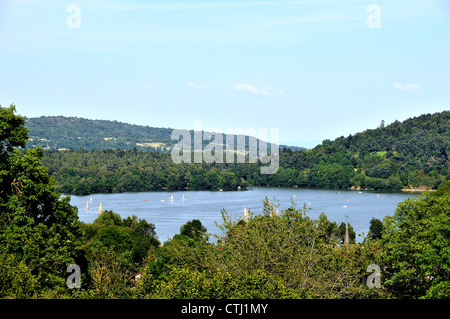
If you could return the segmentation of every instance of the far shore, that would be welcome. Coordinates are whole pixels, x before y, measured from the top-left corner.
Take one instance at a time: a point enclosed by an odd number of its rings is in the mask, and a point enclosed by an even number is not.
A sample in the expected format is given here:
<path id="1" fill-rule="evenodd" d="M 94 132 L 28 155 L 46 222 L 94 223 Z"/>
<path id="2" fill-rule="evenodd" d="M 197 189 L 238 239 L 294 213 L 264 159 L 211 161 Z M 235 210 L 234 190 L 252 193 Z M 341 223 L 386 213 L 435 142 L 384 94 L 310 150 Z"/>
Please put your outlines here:
<path id="1" fill-rule="evenodd" d="M 432 192 L 435 191 L 435 190 L 427 188 L 404 188 L 400 190 L 403 192 L 419 192 L 428 191 Z"/>

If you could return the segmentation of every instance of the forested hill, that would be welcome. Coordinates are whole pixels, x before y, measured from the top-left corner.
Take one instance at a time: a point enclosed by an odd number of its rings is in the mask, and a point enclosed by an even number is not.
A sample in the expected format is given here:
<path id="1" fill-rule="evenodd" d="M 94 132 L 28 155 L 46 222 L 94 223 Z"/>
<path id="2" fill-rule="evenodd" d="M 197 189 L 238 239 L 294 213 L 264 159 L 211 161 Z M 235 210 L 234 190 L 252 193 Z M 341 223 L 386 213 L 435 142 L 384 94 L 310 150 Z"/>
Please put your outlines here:
<path id="1" fill-rule="evenodd" d="M 116 121 L 100 120 L 93 120 L 75 117 L 53 116 L 43 116 L 36 118 L 27 118 L 26 127 L 29 133 L 29 139 L 26 147 L 31 148 L 39 145 L 46 149 L 55 150 L 76 149 L 93 150 L 113 149 L 128 150 L 154 150 L 166 152 L 170 150 L 177 141 L 171 141 L 172 128 L 161 128 L 129 124 Z M 301 147 L 280 145 L 280 148 L 289 148 L 293 150 L 301 150 L 306 149 Z M 203 147 L 211 141 L 204 140 Z M 191 130 L 192 142 L 193 144 L 193 133 Z M 248 137 L 246 136 L 246 144 L 248 144 Z"/>
<path id="2" fill-rule="evenodd" d="M 231 164 L 174 164 L 169 153 L 114 150 L 100 150 L 48 151 L 42 162 L 57 181 L 59 189 L 63 192 L 73 194 L 86 194 L 98 192 L 111 192 L 169 190 L 234 190 L 238 187 L 258 186 L 307 187 L 313 188 L 394 190 L 422 188 L 435 189 L 443 182 L 450 179 L 449 163 L 450 145 L 450 112 L 446 111 L 439 113 L 422 115 L 402 122 L 397 121 L 392 124 L 345 137 L 338 138 L 333 141 L 327 140 L 310 150 L 296 151 L 289 149 L 281 149 L 278 173 L 265 175 L 260 173 L 259 163 Z"/>
<path id="3" fill-rule="evenodd" d="M 75 117 L 53 116 L 42 116 L 37 118 L 27 118 L 26 127 L 29 133 L 29 140 L 27 144 L 29 148 L 39 145 L 44 148 L 53 149 L 83 149 L 87 150 L 98 149 L 116 149 L 131 150 L 135 148 L 139 150 L 155 149 L 162 150 L 172 145 L 171 137 L 172 129 L 168 128 L 157 128 L 153 127 L 128 124 L 115 121 L 101 120 L 93 120 Z"/>
<path id="4" fill-rule="evenodd" d="M 297 179 L 298 185 L 325 188 L 346 188 L 391 189 L 412 188 L 424 186 L 428 188 L 437 188 L 439 184 L 450 178 L 449 166 L 450 142 L 450 111 L 444 111 L 436 114 L 426 114 L 400 122 L 398 121 L 386 126 L 382 122 L 377 129 L 372 129 L 346 137 L 340 137 L 332 141 L 326 140 L 311 150 L 300 152 L 293 152 L 286 150 L 281 154 L 280 165 L 285 169 L 293 169 L 301 173 Z"/>

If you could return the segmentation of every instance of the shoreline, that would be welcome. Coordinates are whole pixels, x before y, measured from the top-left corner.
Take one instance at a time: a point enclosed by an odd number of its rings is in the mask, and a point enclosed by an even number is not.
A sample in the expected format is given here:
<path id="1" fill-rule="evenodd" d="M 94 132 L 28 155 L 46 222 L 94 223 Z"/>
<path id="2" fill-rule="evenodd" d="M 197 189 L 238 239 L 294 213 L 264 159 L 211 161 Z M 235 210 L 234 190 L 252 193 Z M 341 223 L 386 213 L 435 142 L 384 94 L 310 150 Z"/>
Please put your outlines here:
<path id="1" fill-rule="evenodd" d="M 436 190 L 425 188 L 405 188 L 400 190 L 403 192 L 418 193 L 420 193 L 426 191 L 433 192 Z"/>
<path id="2" fill-rule="evenodd" d="M 59 193 L 63 196 L 87 196 L 101 194 L 113 194 L 136 193 L 145 193 L 149 192 L 160 193 L 168 193 L 197 191 L 216 192 L 244 192 L 249 190 L 252 188 L 281 188 L 288 189 L 292 188 L 299 189 L 322 190 L 329 190 L 341 192 L 342 191 L 364 191 L 386 193 L 420 193 L 426 191 L 434 192 L 436 190 L 421 187 L 417 188 L 407 188 L 392 190 L 380 190 L 365 188 L 357 187 L 353 187 L 345 189 L 339 189 L 317 188 L 304 187 L 286 186 L 249 186 L 245 188 L 241 188 L 241 190 L 208 190 L 198 189 L 194 190 L 190 189 L 180 190 L 160 190 L 138 191 L 109 192 L 104 192 L 84 194 L 73 194 L 61 192 Z"/>

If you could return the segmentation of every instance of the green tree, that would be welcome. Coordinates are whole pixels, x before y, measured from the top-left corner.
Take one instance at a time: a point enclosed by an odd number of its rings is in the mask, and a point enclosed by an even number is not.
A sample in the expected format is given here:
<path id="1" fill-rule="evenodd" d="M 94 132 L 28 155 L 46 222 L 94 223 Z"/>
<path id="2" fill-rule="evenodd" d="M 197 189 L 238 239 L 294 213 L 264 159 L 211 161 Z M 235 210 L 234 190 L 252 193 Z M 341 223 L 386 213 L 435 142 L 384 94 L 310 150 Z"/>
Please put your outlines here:
<path id="1" fill-rule="evenodd" d="M 123 226 L 124 222 L 120 216 L 120 215 L 110 210 L 106 210 L 101 213 L 101 215 L 94 220 L 93 225 L 98 227 L 119 226 Z"/>
<path id="2" fill-rule="evenodd" d="M 184 235 L 189 237 L 197 241 L 205 239 L 207 239 L 206 235 L 207 229 L 202 224 L 200 220 L 196 219 L 193 220 L 188 222 L 180 227 L 180 235 Z"/>
<path id="3" fill-rule="evenodd" d="M 25 127 L 24 128 L 25 120 L 20 115 L 15 115 L 16 109 L 14 105 L 4 108 L 0 106 L 0 155 L 2 158 L 2 161 L 7 159 L 2 157 L 7 157 L 16 147 L 25 147 L 26 142 L 28 137 L 28 133 Z"/>
<path id="4" fill-rule="evenodd" d="M 29 298 L 34 296 L 37 285 L 37 281 L 24 261 L 18 260 L 17 256 L 13 254 L 8 254 L 4 252 L 0 252 L 0 298 Z"/>
<path id="5" fill-rule="evenodd" d="M 372 218 L 370 222 L 368 237 L 370 239 L 382 239 L 383 225 L 382 221 L 376 218 Z"/>
<path id="6" fill-rule="evenodd" d="M 100 230 L 96 241 L 102 244 L 103 246 L 108 247 L 115 251 L 121 252 L 130 251 L 132 250 L 132 243 L 130 234 L 122 227 L 112 226 L 108 226 Z"/>
<path id="7" fill-rule="evenodd" d="M 98 248 L 89 250 L 89 275 L 92 283 L 90 287 L 92 293 L 92 297 L 99 298 L 128 298 L 132 295 L 130 289 L 133 277 L 137 272 L 137 268 L 132 259 L 132 255 L 131 251 L 119 252 L 110 248 L 104 247 L 100 247 Z"/>
<path id="8" fill-rule="evenodd" d="M 168 241 L 152 255 L 142 273 L 143 278 L 136 286 L 136 297 L 143 298 L 379 298 L 387 296 L 384 289 L 369 289 L 366 284 L 367 274 L 367 266 L 371 264 L 380 264 L 380 242 L 337 246 L 339 239 L 339 230 L 336 224 L 329 221 L 323 213 L 317 222 L 306 216 L 306 206 L 298 210 L 294 204 L 286 210 L 278 211 L 276 200 L 272 202 L 265 198 L 262 213 L 257 215 L 250 213 L 248 218 L 232 218 L 226 211 L 222 210 L 223 222 L 219 227 L 223 230 L 223 236 L 215 236 L 217 240 L 214 244 L 195 240 L 185 235 L 177 235 Z"/>
<path id="9" fill-rule="evenodd" d="M 298 297 L 309 298 L 336 298 L 366 296 L 370 294 L 363 280 L 367 265 L 373 263 L 371 248 L 367 246 L 346 245 L 342 247 L 337 246 L 338 238 L 334 233 L 337 227 L 328 222 L 325 215 L 318 222 L 305 216 L 306 208 L 300 209 L 293 206 L 276 214 L 277 209 L 276 205 L 264 200 L 264 214 L 258 215 L 251 215 L 247 220 L 241 219 L 234 220 L 223 210 L 224 223 L 220 227 L 225 235 L 217 238 L 216 250 L 210 251 L 215 253 L 207 256 L 211 269 L 219 269 L 223 272 L 232 273 L 242 283 L 249 284 L 247 274 L 259 271 L 263 274 L 268 274 L 273 284 L 278 280 L 286 288 L 293 289 Z"/>
<path id="10" fill-rule="evenodd" d="M 427 192 L 417 198 L 409 198 L 398 205 L 394 215 L 383 220 L 382 245 L 384 251 L 383 255 L 384 271 L 385 278 L 384 285 L 395 297 L 406 298 L 432 297 L 436 296 L 449 298 L 450 264 L 450 195 L 448 191 L 449 180 L 439 194 L 433 195 Z"/>
<path id="11" fill-rule="evenodd" d="M 155 226 L 154 224 L 149 223 L 144 219 L 138 219 L 137 216 L 133 215 L 131 217 L 127 215 L 127 218 L 124 218 L 123 221 L 124 226 L 129 227 L 133 232 L 137 232 L 143 235 L 148 235 L 154 237 L 156 237 Z"/>
<path id="12" fill-rule="evenodd" d="M 160 243 L 156 237 L 155 226 L 144 219 L 139 219 L 134 215 L 122 219 L 119 214 L 109 210 L 105 210 L 101 215 L 96 218 L 92 224 L 82 224 L 86 234 L 84 240 L 86 249 L 96 250 L 105 247 L 114 251 L 123 253 L 127 252 L 132 254 L 134 263 L 142 265 L 151 247 L 159 247 Z"/>
<path id="13" fill-rule="evenodd" d="M 280 278 L 271 275 L 261 270 L 251 271 L 243 278 L 239 279 L 227 272 L 218 271 L 210 276 L 206 271 L 191 270 L 184 268 L 175 268 L 170 272 L 169 281 L 154 281 L 151 276 L 147 276 L 139 287 L 145 298 L 161 298 L 180 299 L 185 298 L 208 299 L 212 298 L 217 299 L 231 298 L 238 299 L 267 299 L 296 298 L 300 297 L 294 290 L 289 288 L 284 285 Z"/>
<path id="14" fill-rule="evenodd" d="M 340 236 L 340 234 L 339 229 L 336 223 L 337 222 L 332 222 L 329 220 L 324 212 L 322 212 L 319 216 L 318 222 L 318 226 L 322 233 L 323 233 L 322 238 L 326 241 L 335 242 Z"/>

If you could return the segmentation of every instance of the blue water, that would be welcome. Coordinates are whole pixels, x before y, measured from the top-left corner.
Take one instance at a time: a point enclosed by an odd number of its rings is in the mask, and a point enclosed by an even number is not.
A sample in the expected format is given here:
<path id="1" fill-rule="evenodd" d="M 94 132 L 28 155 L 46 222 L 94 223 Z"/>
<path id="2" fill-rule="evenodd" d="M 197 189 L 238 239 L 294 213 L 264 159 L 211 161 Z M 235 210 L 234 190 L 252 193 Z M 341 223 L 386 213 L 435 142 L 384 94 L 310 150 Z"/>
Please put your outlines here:
<path id="1" fill-rule="evenodd" d="M 368 233 L 370 220 L 374 217 L 381 220 L 388 215 L 393 215 L 398 203 L 414 195 L 402 193 L 387 193 L 371 191 L 346 191 L 285 188 L 253 187 L 246 191 L 231 191 L 227 192 L 209 191 L 150 192 L 146 192 L 111 194 L 94 194 L 89 196 L 71 196 L 71 204 L 78 207 L 79 220 L 91 224 L 98 216 L 97 210 L 101 201 L 103 210 L 112 210 L 123 217 L 134 215 L 155 225 L 158 238 L 162 243 L 179 232 L 180 226 L 193 219 L 199 219 L 207 229 L 209 233 L 221 235 L 220 229 L 216 226 L 215 222 L 222 223 L 221 211 L 222 207 L 234 217 L 243 216 L 244 206 L 254 214 L 258 214 L 262 212 L 263 205 L 262 200 L 267 196 L 270 200 L 277 199 L 280 205 L 280 211 L 291 206 L 290 199 L 297 203 L 297 208 L 302 208 L 305 202 L 310 209 L 307 215 L 316 220 L 321 212 L 325 213 L 330 221 L 345 222 L 347 218 L 357 235 L 356 241 L 360 242 L 364 238 L 357 234 Z M 93 200 L 88 211 L 84 208 L 91 196 Z M 168 201 L 173 193 L 174 201 Z"/>

